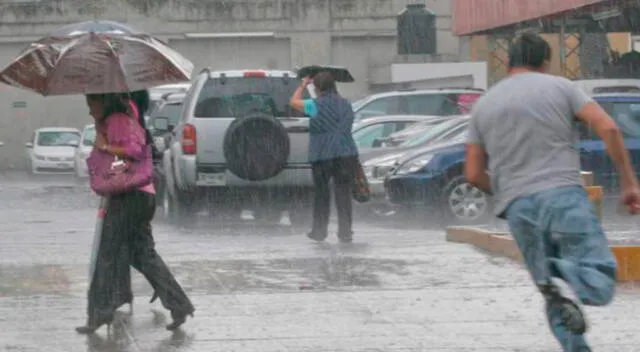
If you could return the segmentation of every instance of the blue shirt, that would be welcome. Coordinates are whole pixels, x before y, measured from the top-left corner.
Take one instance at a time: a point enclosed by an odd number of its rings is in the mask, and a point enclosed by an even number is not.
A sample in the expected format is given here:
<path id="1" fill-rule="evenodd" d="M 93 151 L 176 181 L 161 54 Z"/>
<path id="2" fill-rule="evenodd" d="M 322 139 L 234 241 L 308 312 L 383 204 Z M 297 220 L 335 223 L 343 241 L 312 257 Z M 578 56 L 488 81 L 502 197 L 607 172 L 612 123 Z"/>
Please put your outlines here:
<path id="1" fill-rule="evenodd" d="M 349 156 L 357 156 L 357 149 L 351 133 L 354 117 L 352 106 L 347 100 L 335 93 L 329 93 L 315 99 L 308 99 L 304 100 L 304 113 L 310 117 L 309 126 L 309 162 L 314 162 Z"/>
<path id="2" fill-rule="evenodd" d="M 307 99 L 303 101 L 304 103 L 304 112 L 307 116 L 312 117 L 316 117 L 318 114 L 318 109 L 315 100 L 311 99 Z"/>

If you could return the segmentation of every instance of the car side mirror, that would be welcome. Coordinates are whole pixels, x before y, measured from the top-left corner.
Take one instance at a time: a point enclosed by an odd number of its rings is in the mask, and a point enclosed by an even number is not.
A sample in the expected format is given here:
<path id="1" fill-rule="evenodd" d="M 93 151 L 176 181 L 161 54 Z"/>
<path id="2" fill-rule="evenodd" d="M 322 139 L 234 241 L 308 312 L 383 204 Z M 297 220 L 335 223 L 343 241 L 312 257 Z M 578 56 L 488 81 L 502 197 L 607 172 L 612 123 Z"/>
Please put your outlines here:
<path id="1" fill-rule="evenodd" d="M 169 131 L 170 126 L 169 119 L 168 117 L 164 116 L 158 116 L 154 119 L 153 123 L 153 126 L 155 130 L 162 131 Z"/>
<path id="2" fill-rule="evenodd" d="M 175 130 L 175 126 L 170 124 L 167 127 L 167 131 L 169 132 L 173 132 Z"/>
<path id="3" fill-rule="evenodd" d="M 32 142 L 27 142 L 26 144 L 25 142 L 25 147 L 28 148 L 33 148 L 34 146 Z"/>

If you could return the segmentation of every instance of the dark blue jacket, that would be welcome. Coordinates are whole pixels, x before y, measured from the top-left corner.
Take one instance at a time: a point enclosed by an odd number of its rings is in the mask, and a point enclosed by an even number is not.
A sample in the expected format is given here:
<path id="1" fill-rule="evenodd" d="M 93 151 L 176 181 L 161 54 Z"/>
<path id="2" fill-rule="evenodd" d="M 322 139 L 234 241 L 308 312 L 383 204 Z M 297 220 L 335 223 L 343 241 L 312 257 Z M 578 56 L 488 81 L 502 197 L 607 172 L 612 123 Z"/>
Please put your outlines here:
<path id="1" fill-rule="evenodd" d="M 305 112 L 310 116 L 309 129 L 309 162 L 314 162 L 342 157 L 357 156 L 358 153 L 355 142 L 352 136 L 352 128 L 354 119 L 354 115 L 351 103 L 336 93 L 327 93 L 314 100 L 305 101 Z"/>

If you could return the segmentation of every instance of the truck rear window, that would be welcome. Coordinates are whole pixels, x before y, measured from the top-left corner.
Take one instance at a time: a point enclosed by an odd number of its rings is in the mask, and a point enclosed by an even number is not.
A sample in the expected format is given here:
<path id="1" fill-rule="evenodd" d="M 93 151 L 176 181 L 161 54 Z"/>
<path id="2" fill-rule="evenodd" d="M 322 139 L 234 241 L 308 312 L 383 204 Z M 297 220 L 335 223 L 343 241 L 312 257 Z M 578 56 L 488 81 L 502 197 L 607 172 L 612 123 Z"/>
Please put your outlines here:
<path id="1" fill-rule="evenodd" d="M 200 118 L 210 118 L 239 117 L 254 112 L 259 112 L 277 117 L 305 117 L 302 113 L 290 108 L 289 100 L 301 82 L 295 78 L 269 77 L 234 77 L 232 78 L 218 78 L 208 80 L 201 91 L 196 104 L 194 116 Z M 305 90 L 304 98 L 310 98 Z"/>

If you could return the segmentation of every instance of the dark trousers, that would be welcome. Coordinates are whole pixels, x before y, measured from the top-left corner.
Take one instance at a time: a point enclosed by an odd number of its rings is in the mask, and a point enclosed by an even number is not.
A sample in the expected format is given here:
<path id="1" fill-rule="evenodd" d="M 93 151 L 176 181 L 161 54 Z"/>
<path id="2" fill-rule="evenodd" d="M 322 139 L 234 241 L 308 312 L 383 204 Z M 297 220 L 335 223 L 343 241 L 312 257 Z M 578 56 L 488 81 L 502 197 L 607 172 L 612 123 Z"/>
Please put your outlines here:
<path id="1" fill-rule="evenodd" d="M 326 238 L 327 236 L 330 213 L 331 188 L 329 187 L 333 178 L 336 205 L 338 218 L 338 238 L 350 239 L 352 235 L 352 185 L 356 166 L 359 159 L 355 156 L 324 160 L 312 163 L 312 170 L 315 189 L 314 196 L 313 221 L 312 234 L 317 238 Z"/>
<path id="2" fill-rule="evenodd" d="M 95 270 L 88 293 L 88 325 L 99 323 L 111 316 L 119 306 L 132 300 L 130 284 L 130 265 L 143 274 L 157 294 L 165 308 L 176 313 L 191 313 L 194 309 L 189 299 L 156 251 L 150 223 L 155 213 L 155 195 L 140 191 L 136 191 L 111 197 L 104 220 L 100 244 L 98 251 Z"/>

